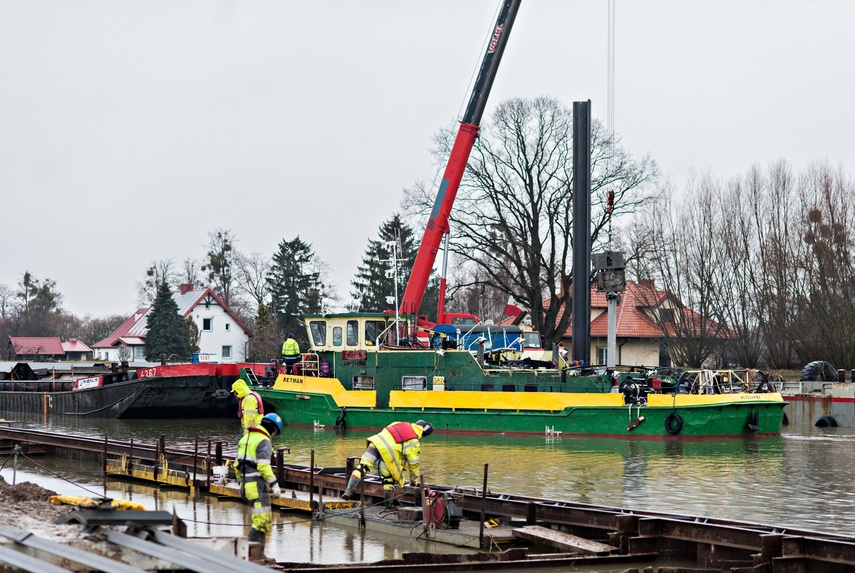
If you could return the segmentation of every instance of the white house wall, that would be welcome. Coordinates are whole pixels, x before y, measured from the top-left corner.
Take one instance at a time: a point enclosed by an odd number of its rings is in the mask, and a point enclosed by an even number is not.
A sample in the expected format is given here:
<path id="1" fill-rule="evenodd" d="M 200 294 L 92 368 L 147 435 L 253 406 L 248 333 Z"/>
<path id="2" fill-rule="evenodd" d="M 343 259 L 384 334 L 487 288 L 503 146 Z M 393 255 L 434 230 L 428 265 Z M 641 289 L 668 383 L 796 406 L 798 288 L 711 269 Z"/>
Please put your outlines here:
<path id="1" fill-rule="evenodd" d="M 222 307 L 216 304 L 205 305 L 200 304 L 192 309 L 190 313 L 199 330 L 199 338 L 198 343 L 200 355 L 208 355 L 212 361 L 223 363 L 237 362 L 245 360 L 246 349 L 249 337 L 246 333 Z M 221 354 L 224 346 L 231 346 L 231 357 L 225 357 Z M 205 319 L 210 319 L 211 329 L 204 331 Z"/>
<path id="2" fill-rule="evenodd" d="M 616 343 L 617 355 L 615 365 L 638 366 L 659 366 L 659 339 L 637 339 L 629 340 L 617 338 Z M 590 356 L 593 363 L 597 363 L 598 349 L 599 347 L 607 348 L 607 339 L 601 338 L 592 338 L 590 350 Z"/>

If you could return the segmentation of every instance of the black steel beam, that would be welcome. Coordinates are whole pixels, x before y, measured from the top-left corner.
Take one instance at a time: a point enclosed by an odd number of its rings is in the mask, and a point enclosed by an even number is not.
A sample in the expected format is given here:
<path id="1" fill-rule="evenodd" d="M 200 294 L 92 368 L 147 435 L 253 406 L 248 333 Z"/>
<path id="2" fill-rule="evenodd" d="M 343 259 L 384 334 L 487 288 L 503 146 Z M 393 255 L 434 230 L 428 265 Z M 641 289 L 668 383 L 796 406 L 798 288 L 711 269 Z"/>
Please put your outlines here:
<path id="1" fill-rule="evenodd" d="M 590 295 L 591 247 L 591 101 L 583 102 L 573 102 L 573 180 L 572 197 L 573 219 L 573 273 L 572 296 L 572 359 L 590 362 Z"/>

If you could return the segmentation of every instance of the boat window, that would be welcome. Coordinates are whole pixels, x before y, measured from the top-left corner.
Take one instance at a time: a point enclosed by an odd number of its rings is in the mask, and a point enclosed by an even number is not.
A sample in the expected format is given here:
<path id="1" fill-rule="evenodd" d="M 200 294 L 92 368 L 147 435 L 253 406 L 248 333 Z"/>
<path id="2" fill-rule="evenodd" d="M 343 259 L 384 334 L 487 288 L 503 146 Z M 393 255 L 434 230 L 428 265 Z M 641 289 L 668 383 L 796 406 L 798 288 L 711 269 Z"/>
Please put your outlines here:
<path id="1" fill-rule="evenodd" d="M 528 331 L 523 333 L 525 341 L 525 348 L 542 348 L 540 336 L 538 332 Z"/>
<path id="2" fill-rule="evenodd" d="M 347 323 L 347 346 L 354 346 L 358 345 L 358 324 L 356 320 L 348 320 Z"/>
<path id="3" fill-rule="evenodd" d="M 370 343 L 374 344 L 380 334 L 382 333 L 386 326 L 385 321 L 373 320 L 369 320 L 365 322 L 365 336 L 366 344 Z"/>
<path id="4" fill-rule="evenodd" d="M 487 392 L 492 391 L 494 390 L 494 386 L 491 384 L 482 384 L 481 387 L 481 391 Z"/>
<path id="5" fill-rule="evenodd" d="M 314 346 L 325 346 L 326 342 L 326 321 L 310 321 L 310 329 L 312 334 L 313 342 Z"/>
<path id="6" fill-rule="evenodd" d="M 342 346 L 342 327 L 334 327 L 332 334 L 332 344 L 335 346 Z"/>
<path id="7" fill-rule="evenodd" d="M 515 392 L 516 390 L 516 385 L 512 384 L 507 384 L 503 385 L 502 390 L 504 392 Z"/>
<path id="8" fill-rule="evenodd" d="M 538 389 L 537 385 L 531 384 L 526 384 L 525 387 L 525 392 L 536 392 L 539 390 Z"/>
<path id="9" fill-rule="evenodd" d="M 427 378 L 424 376 L 402 376 L 402 390 L 427 390 Z"/>
<path id="10" fill-rule="evenodd" d="M 369 376 L 358 375 L 354 376 L 352 388 L 355 390 L 363 389 L 362 390 L 374 390 L 374 376 Z"/>

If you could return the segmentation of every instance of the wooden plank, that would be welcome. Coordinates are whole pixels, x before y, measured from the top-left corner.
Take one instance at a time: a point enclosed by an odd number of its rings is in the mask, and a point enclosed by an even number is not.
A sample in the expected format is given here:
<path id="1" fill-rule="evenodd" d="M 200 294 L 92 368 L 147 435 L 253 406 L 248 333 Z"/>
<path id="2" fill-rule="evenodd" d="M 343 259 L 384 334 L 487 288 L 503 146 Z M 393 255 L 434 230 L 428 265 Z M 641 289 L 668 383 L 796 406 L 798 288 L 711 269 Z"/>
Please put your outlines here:
<path id="1" fill-rule="evenodd" d="M 524 526 L 513 530 L 514 537 L 536 542 L 558 548 L 565 551 L 572 551 L 585 554 L 606 555 L 620 551 L 617 547 L 612 546 L 540 526 Z"/>

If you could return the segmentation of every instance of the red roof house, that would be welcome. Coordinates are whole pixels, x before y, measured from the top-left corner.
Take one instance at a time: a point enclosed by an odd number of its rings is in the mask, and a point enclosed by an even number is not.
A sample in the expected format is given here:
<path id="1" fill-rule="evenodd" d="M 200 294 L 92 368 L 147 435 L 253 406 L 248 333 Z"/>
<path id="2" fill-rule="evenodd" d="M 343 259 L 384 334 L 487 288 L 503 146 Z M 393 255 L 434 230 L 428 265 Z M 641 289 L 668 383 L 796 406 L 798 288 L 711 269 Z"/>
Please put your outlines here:
<path id="1" fill-rule="evenodd" d="M 65 350 L 63 349 L 61 340 L 57 337 L 10 337 L 8 345 L 9 349 L 8 355 L 11 360 L 59 360 L 65 358 Z"/>

